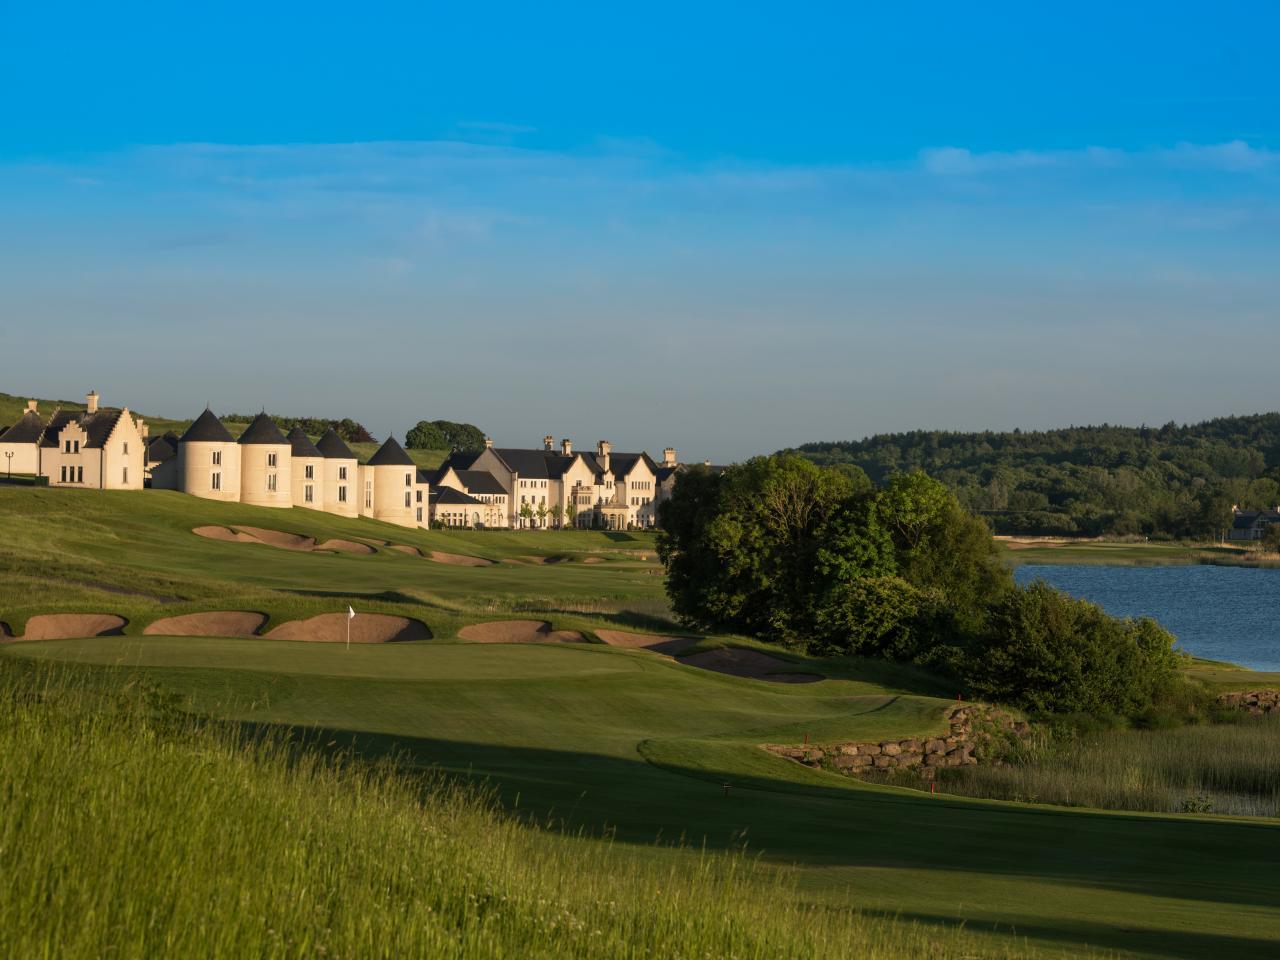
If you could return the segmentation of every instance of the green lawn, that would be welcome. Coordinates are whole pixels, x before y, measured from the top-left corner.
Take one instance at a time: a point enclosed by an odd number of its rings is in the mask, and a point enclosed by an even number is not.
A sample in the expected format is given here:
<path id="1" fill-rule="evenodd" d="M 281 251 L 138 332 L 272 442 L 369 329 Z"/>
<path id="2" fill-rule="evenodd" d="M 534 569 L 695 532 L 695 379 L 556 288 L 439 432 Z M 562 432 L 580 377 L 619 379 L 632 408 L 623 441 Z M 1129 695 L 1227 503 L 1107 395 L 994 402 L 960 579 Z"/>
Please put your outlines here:
<path id="1" fill-rule="evenodd" d="M 1016 564 L 1086 564 L 1152 566 L 1156 565 L 1209 564 L 1257 566 L 1280 565 L 1280 556 L 1262 554 L 1255 548 L 1226 544 L 1152 541 L 1142 542 L 1088 540 L 1071 541 L 1057 540 L 1012 542 L 1000 539 L 1000 544 L 1009 562 Z"/>
<path id="2" fill-rule="evenodd" d="M 771 865 L 794 867 L 795 897 L 834 911 L 858 910 L 971 932 L 1007 947 L 1012 929 L 1049 955 L 1073 956 L 1085 945 L 1136 955 L 1182 958 L 1269 954 L 1280 933 L 1280 893 L 1269 879 L 1280 848 L 1277 821 L 1104 812 L 960 799 L 862 783 L 790 763 L 758 749 L 761 743 L 906 736 L 938 729 L 951 694 L 920 672 L 850 659 L 800 664 L 834 678 L 817 684 L 772 684 L 696 670 L 650 654 L 600 646 L 482 646 L 450 640 L 462 623 L 516 614 L 542 617 L 589 632 L 605 626 L 659 629 L 668 619 L 650 537 L 641 534 L 424 532 L 309 513 L 213 504 L 167 493 L 109 494 L 44 490 L 0 490 L 0 617 L 17 626 L 33 613 L 75 609 L 123 613 L 134 631 L 155 617 L 191 609 L 260 609 L 278 619 L 355 604 L 420 617 L 437 639 L 413 644 L 352 647 L 270 641 L 128 636 L 4 645 L 4 655 L 85 662 L 123 678 L 144 673 L 209 712 L 247 723 L 311 731 L 372 756 L 390 753 L 495 785 L 506 808 L 536 824 L 614 838 L 606 853 L 624 873 L 639 864 L 691 862 L 695 852 L 663 845 L 681 839 L 716 849 L 745 847 Z M 534 556 L 567 556 L 554 566 L 502 562 L 486 568 L 448 567 L 390 552 L 367 557 L 296 554 L 256 545 L 208 542 L 189 533 L 197 524 L 238 522 L 322 536 L 365 535 L 502 561 Z"/>

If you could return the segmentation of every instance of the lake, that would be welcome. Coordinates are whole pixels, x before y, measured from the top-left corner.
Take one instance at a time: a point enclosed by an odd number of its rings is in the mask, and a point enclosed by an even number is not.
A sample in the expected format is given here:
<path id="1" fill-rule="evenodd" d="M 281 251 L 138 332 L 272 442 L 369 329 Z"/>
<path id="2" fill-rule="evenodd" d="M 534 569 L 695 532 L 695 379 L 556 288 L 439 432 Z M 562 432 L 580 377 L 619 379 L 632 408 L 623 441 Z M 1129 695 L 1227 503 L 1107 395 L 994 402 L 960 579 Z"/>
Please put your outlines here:
<path id="1" fill-rule="evenodd" d="M 1153 567 L 1086 565 L 1027 565 L 1015 570 L 1019 584 L 1041 579 L 1069 594 L 1095 602 L 1113 615 L 1128 617 L 1152 616 L 1178 637 L 1180 648 L 1202 658 L 1228 661 L 1259 670 L 1280 671 L 1280 570 L 1204 565 Z"/>

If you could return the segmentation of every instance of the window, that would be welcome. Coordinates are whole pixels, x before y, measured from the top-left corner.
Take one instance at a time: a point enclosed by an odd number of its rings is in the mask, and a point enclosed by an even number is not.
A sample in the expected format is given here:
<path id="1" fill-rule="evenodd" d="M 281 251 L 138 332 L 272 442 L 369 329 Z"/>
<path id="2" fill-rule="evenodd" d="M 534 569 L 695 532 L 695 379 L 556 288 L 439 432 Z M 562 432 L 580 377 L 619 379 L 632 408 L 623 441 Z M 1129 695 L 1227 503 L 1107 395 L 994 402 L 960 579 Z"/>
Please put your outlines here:
<path id="1" fill-rule="evenodd" d="M 411 507 L 411 493 L 406 491 L 404 506 L 407 508 Z"/>
<path id="2" fill-rule="evenodd" d="M 67 467 L 62 465 L 60 476 L 60 482 L 67 483 Z"/>
<path id="3" fill-rule="evenodd" d="M 304 488 L 304 502 L 309 503 L 313 502 L 313 485 L 306 485 Z"/>
<path id="4" fill-rule="evenodd" d="M 347 490 L 346 486 L 340 486 L 338 489 L 338 502 L 343 503 L 347 502 Z"/>
<path id="5" fill-rule="evenodd" d="M 77 483 L 83 483 L 83 466 L 81 466 L 76 468 L 77 478 Z"/>
<path id="6" fill-rule="evenodd" d="M 418 523 L 422 523 L 423 515 L 422 517 L 423 512 L 421 507 L 418 507 L 416 511 L 416 520 Z"/>
<path id="7" fill-rule="evenodd" d="M 338 479 L 343 481 L 347 480 L 347 466 L 340 466 L 338 470 Z"/>
<path id="8" fill-rule="evenodd" d="M 211 475 L 210 489 L 214 491 L 220 491 L 221 487 L 221 477 L 220 472 L 213 472 Z"/>
<path id="9" fill-rule="evenodd" d="M 277 488 L 276 474 L 269 474 L 267 477 L 267 492 L 275 492 Z"/>
<path id="10" fill-rule="evenodd" d="M 214 450 L 211 454 L 211 461 L 212 465 L 216 466 L 220 466 L 222 461 L 221 458 L 221 451 Z"/>
<path id="11" fill-rule="evenodd" d="M 71 453 L 71 440 L 64 440 L 64 453 Z"/>
<path id="12" fill-rule="evenodd" d="M 416 502 L 421 503 L 423 498 L 422 495 L 422 491 L 418 490 L 416 493 Z"/>
<path id="13" fill-rule="evenodd" d="M 73 443 L 73 453 L 80 453 L 80 442 L 76 439 Z"/>
<path id="14" fill-rule="evenodd" d="M 129 450 L 128 443 L 124 441 L 123 446 L 123 454 L 128 456 Z"/>
<path id="15" fill-rule="evenodd" d="M 277 453 L 267 453 L 267 465 L 270 467 L 277 467 Z"/>
<path id="16" fill-rule="evenodd" d="M 405 485 L 408 487 L 412 486 L 412 473 L 405 473 Z"/>
<path id="17" fill-rule="evenodd" d="M 372 481 L 366 481 L 365 492 L 365 507 L 368 509 L 372 507 Z"/>
<path id="18" fill-rule="evenodd" d="M 305 479 L 310 480 L 314 479 L 314 465 L 307 464 L 305 467 L 304 473 Z"/>
<path id="19" fill-rule="evenodd" d="M 126 484 L 129 482 L 128 472 L 128 468 L 127 466 L 123 468 L 122 474 L 123 472 L 122 482 Z"/>

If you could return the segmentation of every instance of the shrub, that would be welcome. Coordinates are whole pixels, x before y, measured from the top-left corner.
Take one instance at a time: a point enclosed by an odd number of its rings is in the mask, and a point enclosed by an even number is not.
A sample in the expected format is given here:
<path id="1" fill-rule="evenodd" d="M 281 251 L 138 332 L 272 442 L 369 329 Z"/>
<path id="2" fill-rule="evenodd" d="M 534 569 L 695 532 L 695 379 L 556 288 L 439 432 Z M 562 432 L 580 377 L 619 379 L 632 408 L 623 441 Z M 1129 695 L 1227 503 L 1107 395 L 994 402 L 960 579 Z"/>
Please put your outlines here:
<path id="1" fill-rule="evenodd" d="M 1180 683 L 1179 658 L 1173 649 L 1174 637 L 1152 620 L 1120 620 L 1109 616 L 1096 605 L 1066 596 L 1041 581 L 1008 591 L 993 605 L 986 631 L 975 640 L 965 661 L 966 680 L 981 695 L 1041 713 L 1082 712 L 1098 715 L 1134 716 L 1151 708 L 1158 700 L 1173 697 Z"/>

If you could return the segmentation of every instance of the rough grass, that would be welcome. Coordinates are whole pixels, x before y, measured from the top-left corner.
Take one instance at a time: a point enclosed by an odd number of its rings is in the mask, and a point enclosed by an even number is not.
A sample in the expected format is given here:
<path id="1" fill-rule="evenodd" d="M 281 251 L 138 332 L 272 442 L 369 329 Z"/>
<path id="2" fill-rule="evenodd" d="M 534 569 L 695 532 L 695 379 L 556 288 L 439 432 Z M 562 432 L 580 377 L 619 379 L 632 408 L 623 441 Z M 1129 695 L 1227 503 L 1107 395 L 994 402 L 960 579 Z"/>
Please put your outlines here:
<path id="1" fill-rule="evenodd" d="M 961 957 L 975 955 L 967 935 L 798 905 L 786 873 L 767 869 L 740 855 L 703 853 L 619 870 L 609 845 L 537 832 L 504 816 L 483 791 L 351 757 L 195 720 L 154 689 L 132 683 L 111 695 L 64 671 L 18 669 L 14 661 L 0 661 L 0 865 L 7 883 L 0 905 L 0 954 L 16 957 L 188 956 L 217 957 L 550 957 L 621 958 Z M 1015 938 L 991 956 L 1028 955 Z"/>
<path id="2" fill-rule="evenodd" d="M 975 797 L 1121 810 L 1226 814 L 1261 817 L 1280 817 L 1280 718 L 1249 718 L 1236 723 L 1185 727 L 1169 730 L 1124 730 L 1093 734 L 1063 743 L 1045 742 L 1020 761 L 1004 767 L 984 766 L 944 769 L 940 785 L 945 791 Z"/>

